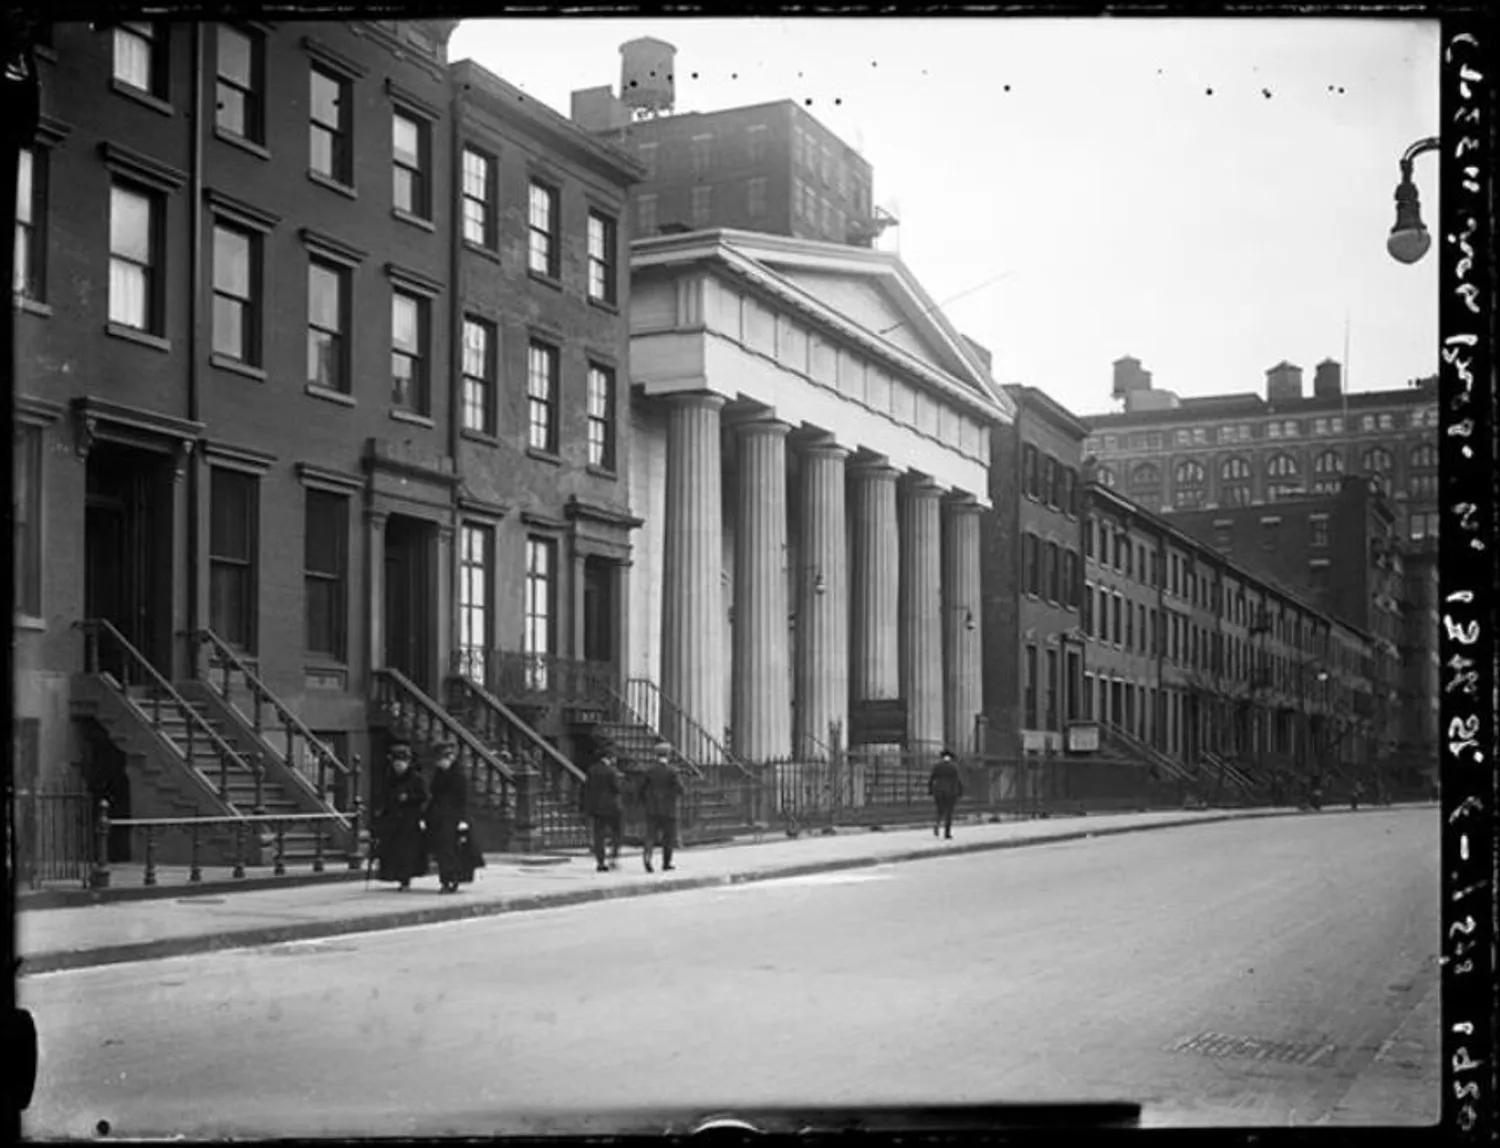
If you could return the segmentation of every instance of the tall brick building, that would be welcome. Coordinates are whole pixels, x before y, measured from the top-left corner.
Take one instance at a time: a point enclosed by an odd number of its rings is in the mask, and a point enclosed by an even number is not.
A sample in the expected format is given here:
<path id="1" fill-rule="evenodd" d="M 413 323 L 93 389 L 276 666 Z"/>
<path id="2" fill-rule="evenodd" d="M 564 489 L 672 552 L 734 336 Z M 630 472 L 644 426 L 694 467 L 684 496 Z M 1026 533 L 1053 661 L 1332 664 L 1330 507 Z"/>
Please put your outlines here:
<path id="1" fill-rule="evenodd" d="M 17 284 L 17 703 L 22 787 L 89 785 L 116 798 L 116 814 L 249 807 L 215 779 L 260 756 L 281 808 L 323 809 L 335 773 L 340 806 L 368 788 L 374 732 L 394 723 L 405 737 L 456 740 L 472 774 L 511 795 L 525 772 L 496 756 L 502 747 L 548 776 L 567 774 L 568 728 L 537 713 L 538 729 L 480 700 L 452 712 L 483 715 L 468 727 L 443 708 L 458 668 L 496 688 L 492 665 L 521 654 L 533 686 L 554 657 L 576 653 L 623 659 L 622 570 L 629 559 L 628 432 L 616 409 L 628 365 L 624 206 L 639 165 L 469 62 L 449 67 L 445 46 L 454 21 L 417 22 L 61 25 L 39 51 L 43 117 L 24 161 L 16 244 L 27 265 Z M 145 783 L 153 764 L 198 767 L 172 794 Z M 232 693 L 254 701 L 254 729 L 227 707 Z M 344 774 L 359 755 L 367 776 Z"/>

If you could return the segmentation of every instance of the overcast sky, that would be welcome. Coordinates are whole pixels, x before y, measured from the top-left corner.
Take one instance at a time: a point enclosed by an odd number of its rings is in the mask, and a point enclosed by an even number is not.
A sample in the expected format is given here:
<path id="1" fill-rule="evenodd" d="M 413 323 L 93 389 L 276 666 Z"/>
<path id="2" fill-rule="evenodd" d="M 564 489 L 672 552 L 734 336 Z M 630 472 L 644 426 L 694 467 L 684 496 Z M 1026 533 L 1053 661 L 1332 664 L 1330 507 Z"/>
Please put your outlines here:
<path id="1" fill-rule="evenodd" d="M 886 238 L 957 327 L 992 350 L 998 381 L 1035 384 L 1080 414 L 1109 410 L 1112 362 L 1127 353 L 1141 359 L 1157 387 L 1193 395 L 1264 390 L 1264 371 L 1285 358 L 1303 367 L 1308 390 L 1317 361 L 1344 358 L 1347 315 L 1349 387 L 1355 391 L 1392 388 L 1437 369 L 1437 246 L 1416 266 L 1397 265 L 1386 253 L 1400 153 L 1416 139 L 1438 132 L 1438 29 L 1436 21 L 1336 19 L 978 19 L 499 19 L 463 22 L 450 41 L 451 59 L 470 57 L 566 115 L 573 89 L 619 83 L 619 44 L 646 34 L 676 45 L 677 112 L 706 111 L 793 97 L 873 163 L 876 202 L 894 209 L 902 222 Z M 1416 161 L 1425 222 L 1436 230 L 1439 176 L 1435 152 Z"/>

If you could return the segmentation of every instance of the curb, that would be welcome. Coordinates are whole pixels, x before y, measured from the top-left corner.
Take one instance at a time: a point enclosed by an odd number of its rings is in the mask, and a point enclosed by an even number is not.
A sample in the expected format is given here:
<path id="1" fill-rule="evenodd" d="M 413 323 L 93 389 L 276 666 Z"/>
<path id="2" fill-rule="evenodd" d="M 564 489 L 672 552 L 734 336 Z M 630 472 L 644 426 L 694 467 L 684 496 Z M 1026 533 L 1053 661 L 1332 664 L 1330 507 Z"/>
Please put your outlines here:
<path id="1" fill-rule="evenodd" d="M 229 932 L 39 954 L 18 960 L 18 977 L 242 948 L 250 948 L 563 907 L 598 901 L 630 898 L 715 887 L 730 886 L 901 863 L 1020 848 L 1163 829 L 1298 815 L 1296 810 L 1276 809 L 1136 825 L 1079 829 L 1040 837 L 971 843 L 937 849 L 911 849 L 878 857 L 861 857 L 791 864 L 761 870 L 702 877 L 668 878 L 657 883 L 625 886 L 595 886 L 564 892 L 533 894 L 487 903 L 398 910 L 379 915 L 303 922 Z"/>

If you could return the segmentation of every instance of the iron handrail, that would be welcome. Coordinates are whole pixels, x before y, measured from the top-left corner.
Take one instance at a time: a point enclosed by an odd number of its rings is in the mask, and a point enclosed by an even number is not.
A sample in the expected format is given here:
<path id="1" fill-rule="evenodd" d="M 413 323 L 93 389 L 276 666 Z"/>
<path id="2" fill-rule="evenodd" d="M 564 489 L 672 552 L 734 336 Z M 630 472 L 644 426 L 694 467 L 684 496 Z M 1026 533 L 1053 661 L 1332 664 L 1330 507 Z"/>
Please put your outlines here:
<path id="1" fill-rule="evenodd" d="M 653 680 L 645 678 L 630 678 L 626 687 L 637 687 L 656 700 L 660 714 L 670 714 L 673 724 L 684 730 L 717 758 L 713 764 L 726 764 L 732 766 L 747 782 L 758 783 L 759 779 L 733 754 L 716 738 L 702 727 L 695 719 L 667 696 Z M 656 727 L 660 732 L 660 723 Z"/>
<path id="2" fill-rule="evenodd" d="M 352 776 L 352 770 L 287 707 L 280 700 L 240 656 L 220 637 L 206 626 L 197 632 L 200 643 L 208 643 L 220 657 L 242 675 L 255 698 L 254 724 L 257 734 L 261 733 L 260 708 L 263 700 L 269 704 L 274 714 L 281 720 L 286 736 L 287 747 L 284 759 L 287 766 L 301 780 L 305 780 L 293 763 L 292 736 L 301 736 L 322 767 L 329 764 L 346 779 Z M 327 787 L 320 782 L 316 798 L 326 804 Z M 223 693 L 226 704 L 231 701 L 227 685 L 228 675 L 226 669 Z M 342 823 L 347 824 L 347 818 L 339 812 Z"/>
<path id="3" fill-rule="evenodd" d="M 637 725 L 650 730 L 655 737 L 670 747 L 676 759 L 682 763 L 695 780 L 701 781 L 705 780 L 705 775 L 696 763 L 691 760 L 675 743 L 662 732 L 658 724 L 654 724 L 632 706 L 626 697 L 611 687 L 606 686 L 618 716 L 623 719 L 623 724 Z"/>
<path id="4" fill-rule="evenodd" d="M 1129 749 L 1141 754 L 1154 764 L 1158 765 L 1179 781 L 1190 782 L 1194 780 L 1190 771 L 1165 754 L 1136 737 L 1121 726 L 1110 723 L 1101 723 L 1101 730 L 1104 737 L 1116 740 Z"/>
<path id="5" fill-rule="evenodd" d="M 498 774 L 512 785 L 517 779 L 514 770 L 486 747 L 480 739 L 449 714 L 405 675 L 391 666 L 374 670 L 372 676 L 378 681 L 389 682 L 425 711 L 430 719 L 436 721 L 457 741 L 463 744 L 491 771 Z"/>
<path id="6" fill-rule="evenodd" d="M 586 780 L 583 771 L 543 738 L 527 723 L 486 688 L 464 674 L 454 674 L 451 679 L 463 689 L 471 693 L 499 715 L 557 767 L 570 774 L 579 782 Z"/>
<path id="7" fill-rule="evenodd" d="M 98 634 L 103 633 L 111 637 L 139 668 L 144 670 L 159 692 L 153 695 L 154 711 L 152 717 L 153 726 L 159 727 L 161 694 L 165 693 L 187 726 L 188 734 L 184 763 L 192 769 L 192 730 L 196 727 L 218 752 L 222 766 L 227 760 L 248 773 L 254 774 L 261 766 L 251 767 L 177 691 L 163 675 L 106 619 L 89 619 L 75 623 L 85 634 L 85 663 L 88 673 L 98 673 Z M 228 794 L 227 780 L 220 771 L 219 787 L 221 799 L 233 806 Z M 162 737 L 171 745 L 170 738 Z"/>
<path id="8" fill-rule="evenodd" d="M 152 827 L 184 825 L 262 823 L 324 820 L 345 822 L 343 815 L 336 812 L 293 814 L 248 814 L 237 816 L 193 816 L 154 818 L 110 818 L 110 826 L 143 827 Z"/>

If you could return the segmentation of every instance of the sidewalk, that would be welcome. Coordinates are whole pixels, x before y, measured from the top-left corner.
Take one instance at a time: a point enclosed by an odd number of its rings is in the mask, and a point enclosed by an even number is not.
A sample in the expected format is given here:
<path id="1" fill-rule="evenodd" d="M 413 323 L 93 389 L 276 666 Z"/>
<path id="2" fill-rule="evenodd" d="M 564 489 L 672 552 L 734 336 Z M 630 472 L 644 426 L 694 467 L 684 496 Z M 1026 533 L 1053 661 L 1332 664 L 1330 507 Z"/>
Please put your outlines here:
<path id="1" fill-rule="evenodd" d="M 436 877 L 423 878 L 404 894 L 393 886 L 346 880 L 226 893 L 183 884 L 180 897 L 105 903 L 81 907 L 28 909 L 23 906 L 17 916 L 17 949 L 22 975 L 233 948 L 271 944 L 576 904 L 605 899 L 676 891 L 1166 827 L 1273 816 L 1299 816 L 1295 810 L 1279 809 L 1174 811 L 1087 816 L 998 823 L 956 823 L 953 841 L 935 839 L 929 829 L 859 830 L 793 839 L 767 834 L 763 842 L 681 850 L 674 873 L 644 873 L 639 850 L 622 851 L 619 870 L 597 874 L 592 857 L 567 856 L 540 858 L 494 855 L 470 886 L 451 896 L 438 896 Z"/>

